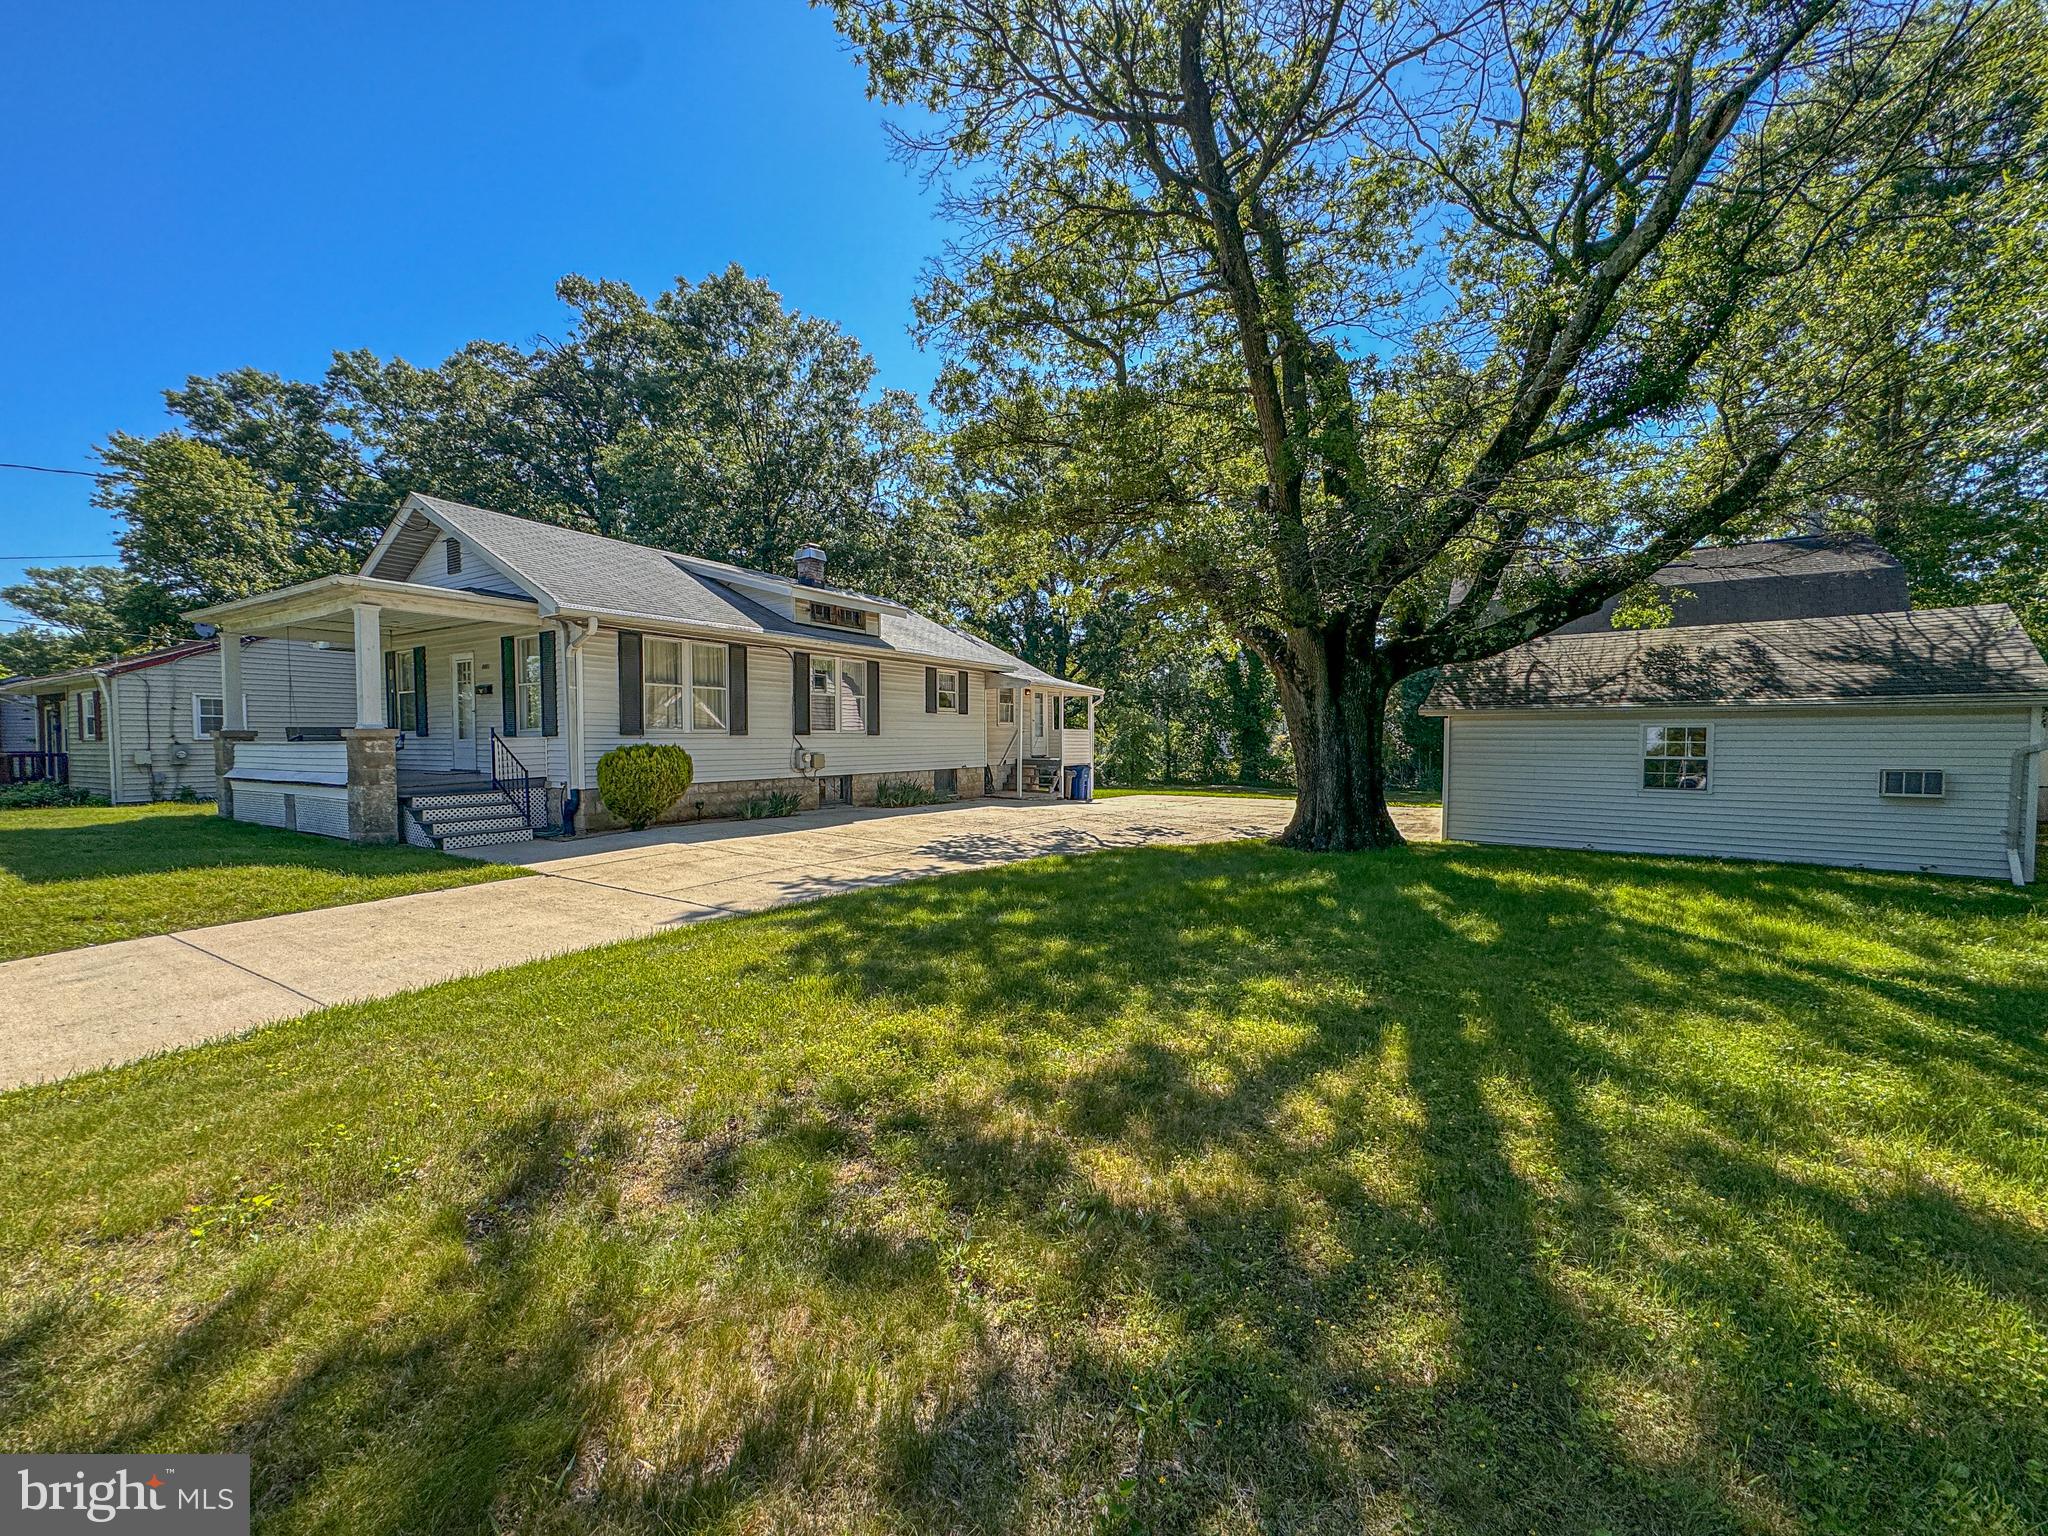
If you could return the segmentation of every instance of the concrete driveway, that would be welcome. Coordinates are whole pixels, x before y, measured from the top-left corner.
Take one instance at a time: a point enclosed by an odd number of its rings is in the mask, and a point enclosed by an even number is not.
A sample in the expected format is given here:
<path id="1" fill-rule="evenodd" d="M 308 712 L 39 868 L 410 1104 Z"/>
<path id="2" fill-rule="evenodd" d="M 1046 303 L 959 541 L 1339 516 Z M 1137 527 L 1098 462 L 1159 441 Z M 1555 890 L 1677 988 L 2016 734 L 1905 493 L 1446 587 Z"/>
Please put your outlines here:
<path id="1" fill-rule="evenodd" d="M 1286 801 L 1151 795 L 1075 803 L 988 800 L 912 810 L 844 810 L 758 823 L 723 822 L 478 851 L 531 869 L 535 877 L 266 918 L 0 963 L 0 1088 L 54 1078 L 249 1029 L 270 1021 L 718 917 L 752 912 L 848 890 L 996 865 L 1053 853 L 1270 836 L 1283 826 L 1291 807 Z M 1435 836 L 1433 813 L 1402 812 L 1410 836 Z"/>

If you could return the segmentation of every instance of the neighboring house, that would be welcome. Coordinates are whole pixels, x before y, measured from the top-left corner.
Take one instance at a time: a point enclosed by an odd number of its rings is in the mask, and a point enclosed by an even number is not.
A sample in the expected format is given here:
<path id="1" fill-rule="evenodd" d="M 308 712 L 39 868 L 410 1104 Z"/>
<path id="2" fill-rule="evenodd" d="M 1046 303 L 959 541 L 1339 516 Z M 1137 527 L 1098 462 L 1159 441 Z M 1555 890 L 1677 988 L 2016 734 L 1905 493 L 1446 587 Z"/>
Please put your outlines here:
<path id="1" fill-rule="evenodd" d="M 53 778 L 118 805 L 171 798 L 183 791 L 208 799 L 216 795 L 214 736 L 227 717 L 218 640 L 204 639 L 49 676 L 0 680 L 0 698 L 28 710 L 27 742 L 16 748 L 10 726 L 7 761 L 13 778 Z M 302 640 L 257 640 L 251 637 L 241 643 L 239 702 L 232 722 L 284 736 L 324 730 L 329 736 L 353 717 L 352 659 Z"/>
<path id="2" fill-rule="evenodd" d="M 730 814 L 776 791 L 806 806 L 871 803 L 885 780 L 908 780 L 943 794 L 1072 794 L 1075 768 L 1092 768 L 1094 688 L 1057 679 L 986 642 L 879 597 L 826 585 L 824 555 L 807 548 L 788 576 L 759 572 L 413 494 L 357 573 L 334 576 L 189 614 L 228 633 L 318 635 L 356 660 L 354 727 L 335 743 L 285 742 L 266 732 L 222 745 L 230 788 L 223 814 L 372 842 L 397 837 L 455 847 L 522 838 L 531 830 L 597 830 L 613 825 L 595 796 L 597 762 L 621 742 L 668 741 L 686 747 L 695 763 L 695 784 L 671 818 Z"/>
<path id="3" fill-rule="evenodd" d="M 1907 611 L 1870 548 L 1855 555 L 1875 609 L 1843 613 L 1840 563 L 1823 559 L 1809 583 L 1783 580 L 1782 561 L 1760 560 L 1776 585 L 1758 593 L 1736 591 L 1741 578 L 1720 578 L 1730 590 L 1711 611 L 1762 610 L 1752 621 L 1551 635 L 1483 662 L 1447 669 L 1423 709 L 1444 718 L 1444 835 L 1453 840 L 1790 861 L 2031 880 L 2035 870 L 2048 664 L 2005 605 Z M 1742 567 L 1744 549 L 1772 555 L 1809 540 L 1703 552 L 1658 574 L 1659 585 L 1688 585 L 1700 569 Z"/>
<path id="4" fill-rule="evenodd" d="M 32 701 L 26 697 L 12 694 L 0 693 L 0 754 L 31 753 L 37 749 L 35 710 Z"/>
<path id="5" fill-rule="evenodd" d="M 1793 617 L 1815 618 L 1862 613 L 1907 611 L 1910 607 L 1905 570 L 1898 560 L 1871 539 L 1860 535 L 1813 535 L 1699 549 L 1651 574 L 1650 583 L 1672 607 L 1671 626 L 1762 622 Z M 1617 596 L 1596 612 L 1562 626 L 1557 634 L 1610 633 L 1612 616 L 1624 600 Z"/>

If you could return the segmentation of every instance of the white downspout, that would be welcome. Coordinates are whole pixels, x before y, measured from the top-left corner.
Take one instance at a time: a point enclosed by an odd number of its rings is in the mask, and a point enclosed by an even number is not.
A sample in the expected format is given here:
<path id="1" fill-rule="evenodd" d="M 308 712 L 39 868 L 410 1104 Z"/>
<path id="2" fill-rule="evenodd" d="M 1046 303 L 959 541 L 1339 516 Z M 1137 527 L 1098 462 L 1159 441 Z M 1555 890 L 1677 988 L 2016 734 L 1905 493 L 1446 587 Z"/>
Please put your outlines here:
<path id="1" fill-rule="evenodd" d="M 2010 775 L 2006 854 L 2011 878 L 2016 887 L 2027 884 L 2022 858 L 2028 819 L 2033 811 L 2030 801 L 2031 775 L 2028 769 L 2029 759 L 2048 751 L 2048 737 L 2037 737 L 2013 753 Z"/>
<path id="2" fill-rule="evenodd" d="M 594 616 L 589 616 L 580 631 L 561 618 L 556 620 L 563 636 L 569 664 L 563 671 L 570 697 L 568 703 L 568 748 L 570 759 L 566 782 L 567 788 L 577 796 L 579 810 L 582 791 L 586 786 L 584 697 L 585 693 L 584 648 L 599 633 L 600 621 Z"/>
<path id="3" fill-rule="evenodd" d="M 114 693 L 110 676 L 104 669 L 94 669 L 93 673 L 102 701 L 102 736 L 108 751 L 109 783 L 109 804 L 123 804 L 120 793 L 123 780 L 117 717 L 114 707 Z"/>

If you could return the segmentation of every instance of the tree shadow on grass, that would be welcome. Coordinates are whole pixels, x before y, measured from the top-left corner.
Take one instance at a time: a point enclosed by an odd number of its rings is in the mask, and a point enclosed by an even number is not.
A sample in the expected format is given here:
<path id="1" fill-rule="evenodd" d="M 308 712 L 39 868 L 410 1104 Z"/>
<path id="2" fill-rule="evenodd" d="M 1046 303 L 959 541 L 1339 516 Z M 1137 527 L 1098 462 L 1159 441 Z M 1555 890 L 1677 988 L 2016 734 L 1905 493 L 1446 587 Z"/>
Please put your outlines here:
<path id="1" fill-rule="evenodd" d="M 1009 1036 L 963 1046 L 957 1069 L 1000 1065 L 1003 1109 L 1033 1118 L 1024 1137 L 982 1097 L 892 1121 L 895 1165 L 920 1181 L 940 1180 L 962 1220 L 1013 1226 L 1057 1254 L 1069 1294 L 1138 1299 L 1172 1338 L 1142 1368 L 1069 1349 L 1054 1389 L 1112 1425 L 1126 1473 L 1147 1463 L 1127 1431 L 1146 1390 L 1184 1404 L 1171 1473 L 1130 1490 L 1137 1524 L 1186 1529 L 1252 1509 L 1270 1529 L 1355 1525 L 1388 1497 L 1433 1509 L 1456 1529 L 1741 1528 L 1843 1510 L 1903 1528 L 1947 1518 L 1956 1444 L 1971 1444 L 1972 1497 L 2011 1515 L 2040 1513 L 2042 1433 L 1988 1412 L 1967 1368 L 1869 1346 L 1845 1369 L 1820 1294 L 1876 1316 L 1922 1279 L 1922 1263 L 2041 1322 L 2048 1246 L 2036 1230 L 1939 1189 L 1836 1191 L 1790 1165 L 1897 1128 L 1879 1110 L 1813 1102 L 1798 1075 L 1837 1060 L 1991 1106 L 1967 1154 L 1989 1169 L 2026 1167 L 2004 1133 L 2042 1134 L 2038 1045 L 2023 1021 L 2048 1016 L 2048 982 L 1974 994 L 1940 973 L 1944 952 L 1903 942 L 1888 972 L 1862 973 L 1821 956 L 1759 956 L 1739 939 L 1655 920 L 1655 902 L 1612 900 L 1605 883 L 1617 875 L 1683 906 L 1705 886 L 1738 896 L 1744 873 L 1559 857 L 1559 879 L 1528 888 L 1525 863 L 1461 851 L 1322 862 L 1210 849 L 1096 857 L 1082 886 L 1049 868 L 895 894 L 890 906 L 812 916 L 797 953 L 860 999 L 1008 1024 Z M 1769 1088 L 1683 1060 L 1683 1031 L 1655 1036 L 1657 1013 L 1750 998 L 1795 1076 Z M 1325 1348 L 1326 1329 L 1361 1338 L 1383 1295 L 1421 1277 L 1443 1291 L 1427 1322 L 1454 1342 L 1348 1365 Z M 1835 871 L 1773 876 L 1791 905 L 1839 914 Z M 1788 1255 L 1769 1227 L 1788 1218 L 1814 1227 L 1818 1251 Z M 1703 1251 L 1674 1213 L 1691 1207 L 1725 1227 Z M 1914 882 L 1857 881 L 1883 902 Z M 1368 1104 L 1406 1096 L 1408 1123 Z M 1204 1193 L 1203 1170 L 1220 1170 L 1229 1194 Z M 1647 1394 L 1662 1424 L 1630 1424 Z M 1307 1150 L 1292 1121 L 1324 1125 Z M 1657 1357 L 1703 1349 L 1683 1367 Z M 1366 1178 L 1379 1159 L 1401 1178 Z"/>
<path id="2" fill-rule="evenodd" d="M 752 1036 L 766 1083 L 696 1126 L 645 1082 L 620 1122 L 543 1100 L 479 1146 L 451 1150 L 461 1194 L 431 1211 L 430 1275 L 404 1309 L 355 1298 L 341 1326 L 322 1326 L 323 1294 L 278 1263 L 251 1262 L 165 1345 L 151 1389 L 104 1431 L 108 1447 L 173 1442 L 269 1339 L 319 1341 L 230 1438 L 255 1456 L 262 1522 L 396 1530 L 771 1527 L 784 1520 L 885 1529 L 1667 1531 L 2040 1524 L 2048 1431 L 2027 1404 L 2044 1318 L 2048 1247 L 2024 1206 L 2047 1125 L 2030 1022 L 2048 1015 L 2040 968 L 1973 991 L 1907 926 L 1862 970 L 1825 945 L 1762 951 L 1743 914 L 1741 870 L 1441 848 L 1346 860 L 1224 847 L 1104 854 L 868 893 L 757 920 L 718 981 L 783 1007 L 795 979 L 812 1003 L 783 1032 Z M 1923 885 L 1774 872 L 1773 907 L 1822 923 L 1938 900 Z M 686 966 L 719 936 L 700 929 L 590 963 Z M 0 1363 L 49 1357 L 69 1324 L 53 1313 L 0 1337 Z M 1908 1134 L 1924 1107 L 1953 1119 L 1922 1166 Z M 809 1047 L 841 1029 L 861 1048 L 838 1056 Z M 2000 1206 L 1965 1174 L 2011 1181 Z"/>
<path id="3" fill-rule="evenodd" d="M 153 1389 L 128 1414 L 104 1424 L 98 1451 L 180 1446 L 206 1397 L 231 1381 L 242 1361 L 280 1338 L 327 1336 L 328 1342 L 292 1370 L 289 1381 L 239 1425 L 226 1447 L 252 1457 L 252 1511 L 257 1527 L 303 1519 L 310 1510 L 364 1532 L 484 1530 L 535 1496 L 569 1498 L 566 1481 L 588 1408 L 582 1389 L 601 1305 L 584 1287 L 559 1281 L 559 1254 L 545 1236 L 554 1204 L 572 1198 L 593 1156 L 607 1148 L 607 1128 L 538 1113 L 517 1120 L 469 1154 L 485 1174 L 471 1205 L 442 1213 L 452 1243 L 426 1306 L 337 1333 L 319 1317 L 323 1297 L 287 1263 L 260 1264 L 170 1337 L 155 1365 Z"/>

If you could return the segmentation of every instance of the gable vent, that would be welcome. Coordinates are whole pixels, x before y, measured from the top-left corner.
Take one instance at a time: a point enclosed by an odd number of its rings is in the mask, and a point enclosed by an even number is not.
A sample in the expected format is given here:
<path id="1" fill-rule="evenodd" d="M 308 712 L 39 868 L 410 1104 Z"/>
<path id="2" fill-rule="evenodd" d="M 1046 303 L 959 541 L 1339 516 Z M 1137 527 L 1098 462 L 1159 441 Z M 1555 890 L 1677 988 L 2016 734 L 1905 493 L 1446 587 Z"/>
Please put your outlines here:
<path id="1" fill-rule="evenodd" d="M 451 535 L 445 542 L 446 563 L 445 568 L 446 574 L 452 575 L 460 573 L 462 568 L 462 548 L 459 540 Z"/>

